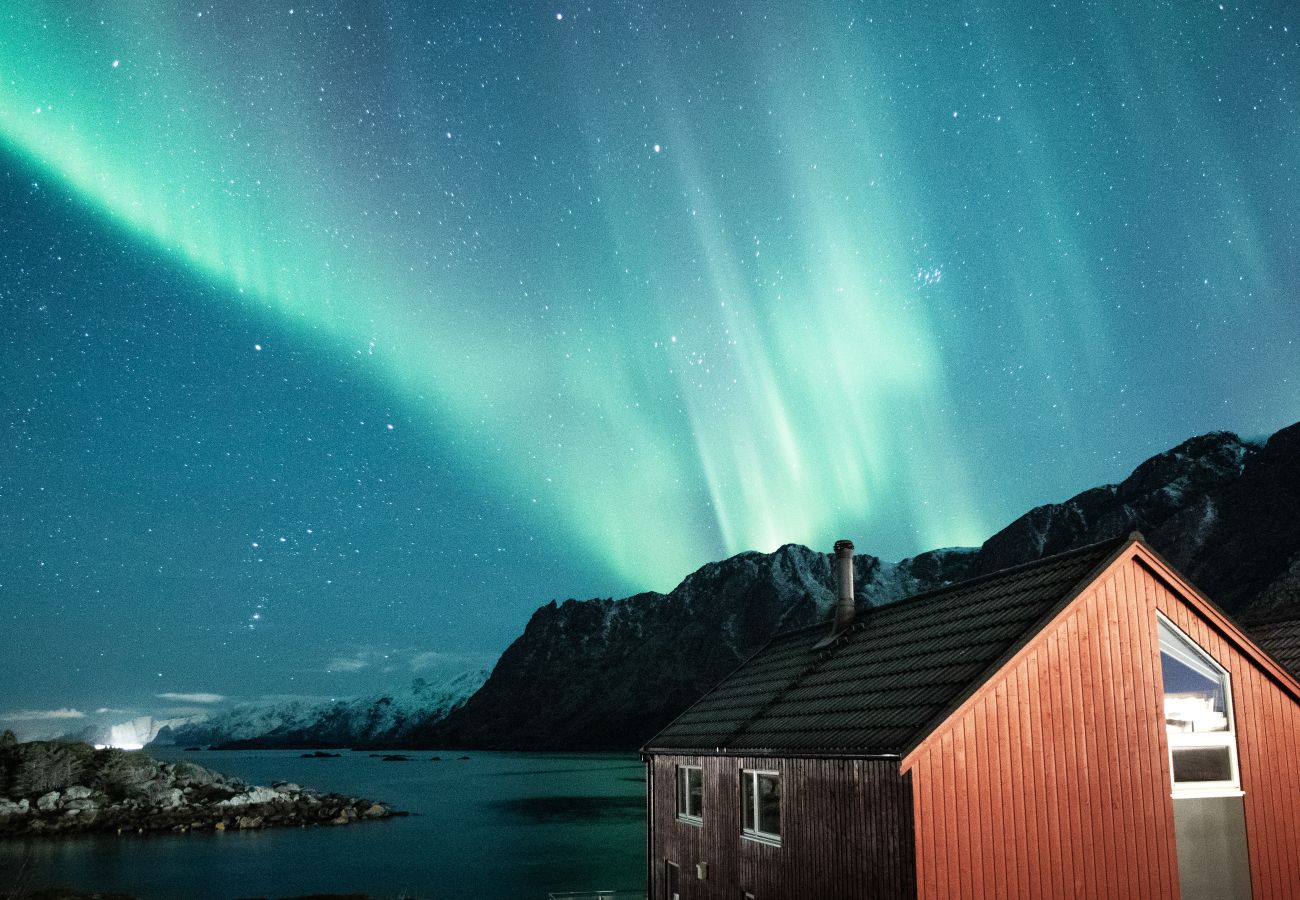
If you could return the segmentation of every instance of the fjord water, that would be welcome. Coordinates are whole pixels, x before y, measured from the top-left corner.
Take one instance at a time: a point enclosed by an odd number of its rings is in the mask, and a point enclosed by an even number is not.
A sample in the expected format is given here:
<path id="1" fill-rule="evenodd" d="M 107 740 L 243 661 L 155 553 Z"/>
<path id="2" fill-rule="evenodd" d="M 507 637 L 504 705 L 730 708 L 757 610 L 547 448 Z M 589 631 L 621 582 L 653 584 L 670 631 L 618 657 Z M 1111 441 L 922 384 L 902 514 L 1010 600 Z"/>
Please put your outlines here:
<path id="1" fill-rule="evenodd" d="M 380 800 L 413 814 L 409 817 L 337 827 L 136 837 L 103 836 L 0 843 L 0 895 L 52 886 L 130 893 L 145 900 L 227 900 L 245 897 L 284 897 L 317 893 L 363 893 L 375 898 L 544 900 L 548 891 L 643 888 L 645 859 L 644 768 L 635 755 L 409 751 L 410 762 L 386 762 L 363 753 L 345 751 L 336 759 L 302 759 L 297 751 L 166 753 L 260 785 L 283 779 L 313 788 Z"/>

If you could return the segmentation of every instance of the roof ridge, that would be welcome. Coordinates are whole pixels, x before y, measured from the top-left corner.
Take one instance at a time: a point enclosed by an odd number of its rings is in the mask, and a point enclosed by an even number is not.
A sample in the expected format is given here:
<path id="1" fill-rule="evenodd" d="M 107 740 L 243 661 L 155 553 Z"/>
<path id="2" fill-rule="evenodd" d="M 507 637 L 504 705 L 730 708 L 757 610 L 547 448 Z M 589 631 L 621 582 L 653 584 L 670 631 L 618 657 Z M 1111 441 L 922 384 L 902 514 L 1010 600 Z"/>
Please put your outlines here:
<path id="1" fill-rule="evenodd" d="M 1113 546 L 1117 547 L 1129 541 L 1132 535 L 1126 535 L 1084 545 L 1047 556 L 1003 568 L 987 573 L 908 596 L 895 601 L 870 607 L 872 611 L 894 609 L 901 605 L 929 599 L 936 595 L 967 588 L 996 579 L 1016 575 L 1034 567 L 1057 563 L 1069 557 L 1099 551 L 1104 547 Z"/>
<path id="2" fill-rule="evenodd" d="M 862 625 L 865 617 L 880 611 L 896 609 L 903 605 L 932 598 L 933 596 L 964 588 L 1002 577 L 1016 574 L 1028 568 L 1057 562 L 1072 555 L 1080 555 L 1092 551 L 1098 551 L 1104 546 L 1113 545 L 1117 547 L 1131 539 L 1131 534 L 1095 542 L 1036 559 L 1020 563 L 980 575 L 882 603 L 870 603 L 859 615 L 850 626 L 835 636 L 837 644 L 840 637 L 849 633 L 856 627 Z M 775 632 L 769 642 L 803 632 L 824 629 L 830 620 L 822 620 L 809 624 Z"/>
<path id="3" fill-rule="evenodd" d="M 864 611 L 823 648 L 812 641 L 828 626 L 824 621 L 775 635 L 751 658 L 646 744 L 648 753 L 688 749 L 704 753 L 775 748 L 836 753 L 849 749 L 896 753 L 937 713 L 966 693 L 973 678 L 1020 644 L 1025 633 L 1041 628 L 1045 613 L 1076 592 L 1083 582 L 1137 538 L 1133 536 L 1097 542 L 965 580 Z M 867 697 L 883 688 L 905 692 L 865 702 L 849 720 L 831 710 L 807 718 L 802 708 L 810 690 L 816 695 L 828 681 L 844 682 L 833 690 L 836 695 Z M 887 653 L 889 660 L 855 652 L 871 634 L 893 634 L 913 650 L 909 653 Z M 753 664 L 763 683 L 750 685 L 745 672 Z M 961 615 L 969 601 L 981 608 L 977 615 Z M 882 619 L 875 614 L 901 607 L 899 615 Z M 922 659 L 917 656 L 942 650 L 947 656 Z M 818 738 L 804 733 L 810 728 L 827 732 Z"/>

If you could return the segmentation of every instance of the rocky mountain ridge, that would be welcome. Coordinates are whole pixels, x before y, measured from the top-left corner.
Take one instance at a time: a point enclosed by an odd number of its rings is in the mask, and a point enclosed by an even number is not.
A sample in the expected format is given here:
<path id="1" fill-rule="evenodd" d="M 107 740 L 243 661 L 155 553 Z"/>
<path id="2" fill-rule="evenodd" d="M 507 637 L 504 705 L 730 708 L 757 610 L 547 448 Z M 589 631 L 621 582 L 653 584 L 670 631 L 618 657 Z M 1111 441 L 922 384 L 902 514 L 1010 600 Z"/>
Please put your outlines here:
<path id="1" fill-rule="evenodd" d="M 668 594 L 644 593 L 622 600 L 600 599 L 547 604 L 534 614 L 522 635 L 506 650 L 483 688 L 444 719 L 413 728 L 407 737 L 414 746 L 507 749 L 627 749 L 641 744 L 779 631 L 824 619 L 834 595 L 830 555 L 789 544 L 770 554 L 748 552 L 701 568 Z M 988 539 L 980 548 L 932 551 L 893 564 L 863 553 L 855 557 L 856 592 L 860 605 L 885 603 L 960 580 L 1137 530 L 1203 591 L 1230 612 L 1249 620 L 1300 612 L 1300 427 L 1297 423 L 1256 444 L 1224 431 L 1195 437 L 1142 463 L 1124 481 L 1087 490 L 1061 503 L 1036 507 Z"/>

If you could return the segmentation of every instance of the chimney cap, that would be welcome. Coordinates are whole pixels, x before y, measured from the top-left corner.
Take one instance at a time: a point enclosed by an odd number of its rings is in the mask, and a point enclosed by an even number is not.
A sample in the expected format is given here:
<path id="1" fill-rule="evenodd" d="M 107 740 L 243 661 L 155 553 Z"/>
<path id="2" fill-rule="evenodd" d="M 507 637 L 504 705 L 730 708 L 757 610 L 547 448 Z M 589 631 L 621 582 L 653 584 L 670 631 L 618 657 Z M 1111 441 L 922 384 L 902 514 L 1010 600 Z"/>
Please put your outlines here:
<path id="1" fill-rule="evenodd" d="M 842 539 L 835 542 L 834 549 L 837 554 L 842 550 L 852 551 L 854 547 L 852 540 Z"/>

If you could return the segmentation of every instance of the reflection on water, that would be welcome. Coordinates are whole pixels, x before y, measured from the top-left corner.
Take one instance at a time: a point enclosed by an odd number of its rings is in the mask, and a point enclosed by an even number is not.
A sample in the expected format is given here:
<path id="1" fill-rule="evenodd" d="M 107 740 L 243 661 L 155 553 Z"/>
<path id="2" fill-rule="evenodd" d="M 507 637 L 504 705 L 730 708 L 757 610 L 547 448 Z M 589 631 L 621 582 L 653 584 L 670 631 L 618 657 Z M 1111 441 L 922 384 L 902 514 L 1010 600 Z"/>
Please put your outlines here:
<path id="1" fill-rule="evenodd" d="M 587 773 L 601 771 L 616 771 L 631 770 L 644 771 L 643 765 L 639 764 L 631 765 L 605 766 L 596 766 L 565 768 L 535 768 L 494 773 L 497 777 L 530 776 L 560 774 Z"/>
<path id="2" fill-rule="evenodd" d="M 235 897 L 284 897 L 328 893 L 434 900 L 545 898 L 548 891 L 644 888 L 644 780 L 631 775 L 642 767 L 632 754 L 561 755 L 481 752 L 451 767 L 417 759 L 399 766 L 353 752 L 323 763 L 287 750 L 172 754 L 262 785 L 281 780 L 388 802 L 412 816 L 345 827 L 133 837 L 103 836 L 0 844 L 0 895 L 58 885 L 90 890 L 126 892 L 147 900 L 228 900 Z"/>
<path id="3" fill-rule="evenodd" d="M 607 821 L 618 820 L 642 820 L 645 815 L 644 797 L 594 796 L 560 796 L 556 797 L 531 797 L 510 799 L 498 802 L 497 806 L 505 813 L 543 824 Z"/>

